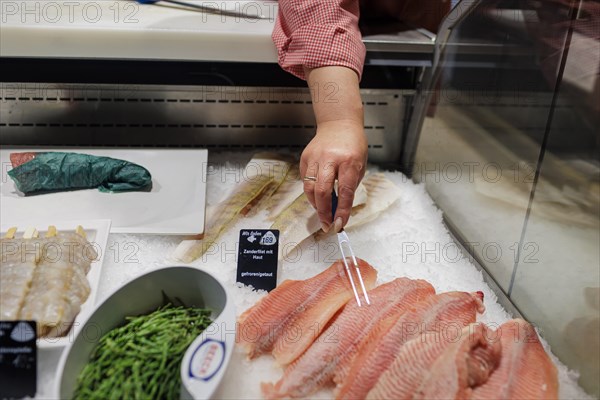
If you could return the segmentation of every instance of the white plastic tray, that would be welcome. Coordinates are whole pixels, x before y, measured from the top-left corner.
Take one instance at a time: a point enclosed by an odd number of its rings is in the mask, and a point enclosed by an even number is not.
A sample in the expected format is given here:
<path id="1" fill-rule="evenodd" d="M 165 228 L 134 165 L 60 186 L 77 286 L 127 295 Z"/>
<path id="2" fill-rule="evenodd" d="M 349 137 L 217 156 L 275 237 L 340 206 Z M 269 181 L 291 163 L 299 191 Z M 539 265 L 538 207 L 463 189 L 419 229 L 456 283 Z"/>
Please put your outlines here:
<path id="1" fill-rule="evenodd" d="M 204 149 L 102 149 L 84 148 L 54 149 L 5 148 L 0 151 L 0 161 L 2 165 L 2 174 L 0 182 L 0 214 L 3 224 L 34 222 L 41 219 L 46 220 L 51 216 L 56 220 L 71 220 L 108 219 L 112 220 L 111 233 L 133 233 L 179 235 L 198 235 L 203 233 L 204 227 L 206 188 L 206 176 L 208 152 Z M 62 192 L 30 196 L 25 196 L 16 190 L 14 183 L 6 173 L 11 167 L 9 157 L 11 152 L 69 151 L 109 157 L 126 160 L 141 165 L 150 171 L 154 185 L 151 192 L 104 193 L 94 189 Z"/>
<path id="2" fill-rule="evenodd" d="M 1 236 L 4 236 L 8 229 L 13 226 L 18 226 L 16 237 L 21 237 L 24 231 L 29 227 L 35 227 L 39 232 L 41 237 L 45 234 L 48 226 L 53 225 L 61 232 L 74 232 L 77 226 L 81 225 L 84 229 L 86 233 L 88 242 L 92 244 L 98 255 L 97 259 L 93 261 L 87 276 L 91 291 L 86 301 L 82 304 L 81 309 L 67 335 L 59 338 L 38 338 L 38 348 L 44 349 L 51 348 L 63 347 L 72 341 L 87 319 L 94 308 L 100 279 L 104 256 L 107 250 L 107 244 L 110 227 L 110 220 L 83 220 L 75 221 L 59 222 L 53 221 L 45 223 L 40 222 L 32 224 L 1 225 Z"/>

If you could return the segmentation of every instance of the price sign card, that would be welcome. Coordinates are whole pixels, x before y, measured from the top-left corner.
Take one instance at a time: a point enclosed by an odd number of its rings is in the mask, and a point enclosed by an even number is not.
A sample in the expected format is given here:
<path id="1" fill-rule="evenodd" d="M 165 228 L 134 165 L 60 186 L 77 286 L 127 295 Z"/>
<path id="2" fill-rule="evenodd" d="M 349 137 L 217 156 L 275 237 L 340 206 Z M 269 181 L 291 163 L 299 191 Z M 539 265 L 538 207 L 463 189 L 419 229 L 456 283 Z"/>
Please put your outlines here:
<path id="1" fill-rule="evenodd" d="M 36 323 L 32 321 L 0 321 L 0 399 L 12 398 L 34 397 L 36 393 L 37 373 Z"/>
<path id="2" fill-rule="evenodd" d="M 277 283 L 277 267 L 279 230 L 258 230 L 241 230 L 239 240 L 238 266 L 237 271 L 237 282 L 247 285 L 251 285 L 256 289 L 260 289 L 269 291 L 275 288 Z"/>

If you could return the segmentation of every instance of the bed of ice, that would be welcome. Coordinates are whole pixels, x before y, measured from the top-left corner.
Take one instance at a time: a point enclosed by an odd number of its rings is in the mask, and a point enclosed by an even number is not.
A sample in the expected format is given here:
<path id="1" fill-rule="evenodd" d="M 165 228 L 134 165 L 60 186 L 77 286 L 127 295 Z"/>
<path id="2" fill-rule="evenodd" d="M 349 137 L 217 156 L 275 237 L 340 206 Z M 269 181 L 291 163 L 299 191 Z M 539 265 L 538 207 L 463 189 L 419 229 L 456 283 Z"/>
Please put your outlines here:
<path id="1" fill-rule="evenodd" d="M 484 281 L 482 273 L 467 257 L 463 257 L 442 221 L 442 214 L 425 190 L 424 185 L 415 184 L 399 172 L 386 172 L 386 176 L 401 188 L 401 198 L 372 222 L 348 231 L 355 253 L 378 269 L 378 283 L 384 283 L 401 276 L 426 279 L 440 292 L 456 290 L 469 291 L 480 291 L 484 292 L 486 311 L 478 319 L 494 327 L 511 318 L 498 302 L 496 295 Z M 163 236 L 112 234 L 106 250 L 97 302 L 132 278 L 157 267 L 176 264 L 170 257 L 182 238 Z M 242 218 L 222 236 L 220 251 L 195 261 L 192 265 L 209 271 L 228 286 L 234 297 L 238 315 L 266 294 L 235 284 L 237 244 L 240 229 L 263 229 L 269 227 L 263 212 L 248 218 Z M 260 382 L 278 380 L 282 372 L 269 354 L 249 362 L 241 352 L 236 351 L 215 399 L 261 399 Z M 305 241 L 293 256 L 280 262 L 278 281 L 286 279 L 303 279 L 313 276 L 328 267 L 337 255 L 333 252 L 336 237 L 328 236 L 316 242 L 312 239 Z M 253 154 L 249 153 L 210 154 L 207 201 L 210 206 L 224 199 L 242 177 L 241 171 Z M 50 398 L 60 351 L 40 351 L 39 357 L 38 398 Z M 577 384 L 577 373 L 568 370 L 555 356 L 551 355 L 559 370 L 560 399 L 592 399 Z M 332 388 L 325 388 L 310 398 L 332 398 Z"/>

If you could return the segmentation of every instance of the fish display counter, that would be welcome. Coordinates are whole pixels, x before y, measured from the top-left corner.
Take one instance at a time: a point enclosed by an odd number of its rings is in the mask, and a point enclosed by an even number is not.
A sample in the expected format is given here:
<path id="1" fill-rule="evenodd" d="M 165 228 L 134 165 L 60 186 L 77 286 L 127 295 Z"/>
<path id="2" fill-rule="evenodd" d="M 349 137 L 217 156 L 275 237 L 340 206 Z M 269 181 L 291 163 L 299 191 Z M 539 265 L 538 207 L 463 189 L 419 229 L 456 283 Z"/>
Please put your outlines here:
<path id="1" fill-rule="evenodd" d="M 421 184 L 416 184 L 398 172 L 385 172 L 372 165 L 364 181 L 366 195 L 353 213 L 359 223 L 347 229 L 356 254 L 362 260 L 361 269 L 373 304 L 358 307 L 350 294 L 345 274 L 339 267 L 339 252 L 335 238 L 307 225 L 314 211 L 306 201 L 299 207 L 293 201 L 303 195 L 296 185 L 303 185 L 294 171 L 294 154 L 267 155 L 251 153 L 214 153 L 209 156 L 210 172 L 207 177 L 207 228 L 205 239 L 211 240 L 212 246 L 202 247 L 202 240 L 178 236 L 111 234 L 104 250 L 104 263 L 96 297 L 98 305 L 113 291 L 144 274 L 167 265 L 185 264 L 209 273 L 220 281 L 231 295 L 238 319 L 237 332 L 253 332 L 251 326 L 271 327 L 291 323 L 280 338 L 270 337 L 276 344 L 255 346 L 263 340 L 238 341 L 214 398 L 276 398 L 287 397 L 334 398 L 342 390 L 360 397 L 387 398 L 394 387 L 424 387 L 433 390 L 435 385 L 417 380 L 389 387 L 385 379 L 395 380 L 393 359 L 404 359 L 411 367 L 429 370 L 436 359 L 420 359 L 420 354 L 430 354 L 421 348 L 404 354 L 397 343 L 430 343 L 410 339 L 425 333 L 413 327 L 430 320 L 429 336 L 443 325 L 442 343 L 454 344 L 490 370 L 474 385 L 471 378 L 456 383 L 457 399 L 466 391 L 484 398 L 495 398 L 498 389 L 489 394 L 484 382 L 499 385 L 515 373 L 524 380 L 525 390 L 540 390 L 537 397 L 544 398 L 544 393 L 563 399 L 590 398 L 578 385 L 572 372 L 555 357 L 546 343 L 524 320 L 510 320 L 520 316 L 509 304 L 499 300 L 492 281 L 461 248 L 443 224 L 442 215 Z M 236 282 L 240 229 L 272 229 L 278 218 L 288 218 L 280 231 L 280 248 L 290 249 L 280 255 L 276 289 L 268 294 Z M 52 397 L 55 389 L 58 363 L 62 349 L 39 349 L 38 399 Z M 533 369 L 544 368 L 545 374 L 530 378 L 504 364 L 493 334 L 501 327 L 512 338 L 516 338 L 515 348 L 502 347 L 502 351 L 512 351 Z M 280 178 L 282 185 L 265 198 L 260 177 L 248 175 L 247 166 L 256 166 L 257 160 L 282 163 L 283 169 L 271 168 L 264 176 L 268 183 Z M 377 367 L 377 380 L 346 387 L 343 382 L 360 382 L 368 377 L 343 378 L 353 373 L 352 360 L 364 371 Z M 364 352 L 358 337 L 377 337 Z M 372 347 L 388 342 L 392 344 L 393 353 Z M 320 366 L 316 360 L 322 358 L 341 361 Z M 288 219 L 289 212 L 299 213 L 302 217 Z M 361 209 L 371 215 L 361 219 Z M 385 196 L 369 195 L 384 190 Z M 246 197 L 239 201 L 240 188 Z M 451 351 L 442 346 L 437 352 Z M 307 378 L 315 386 L 306 386 Z M 464 341 L 471 345 L 457 346 Z M 250 209 L 241 203 L 252 204 Z"/>
<path id="2" fill-rule="evenodd" d="M 595 7 L 555 5 L 554 16 L 570 16 L 559 30 L 566 44 L 559 61 L 539 37 L 548 27 L 544 10 L 528 2 L 456 2 L 436 34 L 405 24 L 362 26 L 367 57 L 361 88 L 369 148 L 367 172 L 356 192 L 345 233 L 354 254 L 343 258 L 341 237 L 323 231 L 317 214 L 304 193 L 298 158 L 316 129 L 310 94 L 304 83 L 280 71 L 270 37 L 278 4 L 272 1 L 226 3 L 207 13 L 179 5 L 128 1 L 26 2 L 0 2 L 0 55 L 9 72 L 3 76 L 0 112 L 1 178 L 0 397 L 62 398 L 325 399 L 541 399 L 584 400 L 597 398 L 598 339 L 598 197 L 597 137 L 589 134 L 598 117 L 584 100 L 598 91 L 598 83 L 576 67 L 590 64 L 589 50 L 587 21 L 597 14 Z M 31 60 L 45 67 L 31 75 Z"/>

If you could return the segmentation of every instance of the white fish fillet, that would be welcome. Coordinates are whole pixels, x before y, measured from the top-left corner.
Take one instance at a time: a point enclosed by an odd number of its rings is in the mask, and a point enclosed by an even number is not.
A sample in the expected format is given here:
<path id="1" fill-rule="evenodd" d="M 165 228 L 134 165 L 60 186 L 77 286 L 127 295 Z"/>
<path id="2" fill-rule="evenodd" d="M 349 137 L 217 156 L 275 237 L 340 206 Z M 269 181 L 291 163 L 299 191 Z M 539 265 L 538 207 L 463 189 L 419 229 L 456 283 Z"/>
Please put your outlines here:
<path id="1" fill-rule="evenodd" d="M 66 233 L 49 238 L 40 239 L 36 241 L 41 245 L 41 251 L 37 266 L 33 271 L 30 285 L 21 308 L 18 313 L 18 318 L 37 321 L 38 336 L 54 337 L 63 335 L 69 330 L 72 323 L 89 294 L 90 289 L 86 274 L 97 254 L 85 239 L 78 235 Z"/>
<path id="2" fill-rule="evenodd" d="M 0 244 L 0 320 L 16 320 L 19 312 L 24 302 L 38 262 L 40 257 L 40 240 L 36 239 L 27 240 L 19 239 L 1 239 Z"/>
<path id="3" fill-rule="evenodd" d="M 175 259 L 189 264 L 203 255 L 235 221 L 242 214 L 246 214 L 254 205 L 256 201 L 265 195 L 270 195 L 281 183 L 285 177 L 291 165 L 291 158 L 268 153 L 261 153 L 254 156 L 246 166 L 242 175 L 243 181 L 226 200 L 219 204 L 208 217 L 208 222 L 205 231 L 205 237 L 201 240 L 191 241 L 187 240 L 180 243 L 173 255 Z"/>
<path id="4" fill-rule="evenodd" d="M 277 216 L 270 228 L 280 230 L 280 253 L 284 256 L 295 248 L 306 239 L 310 237 L 321 229 L 321 224 L 317 213 L 308 200 L 303 191 L 286 209 Z M 364 206 L 367 201 L 367 195 L 368 191 L 362 182 L 356 191 L 353 203 L 353 208 Z"/>
<path id="5" fill-rule="evenodd" d="M 395 184 L 385 177 L 384 173 L 377 173 L 366 176 L 362 183 L 366 190 L 367 198 L 363 206 L 353 209 L 351 216 L 345 229 L 350 229 L 368 222 L 375 219 L 380 213 L 391 206 L 400 196 L 400 189 Z"/>
<path id="6" fill-rule="evenodd" d="M 303 193 L 304 186 L 302 181 L 299 176 L 299 167 L 297 164 L 291 167 L 283 182 L 270 198 L 267 201 L 265 207 L 268 213 L 267 217 L 270 221 L 274 221 L 280 213 L 281 214 L 296 199 Z"/>

